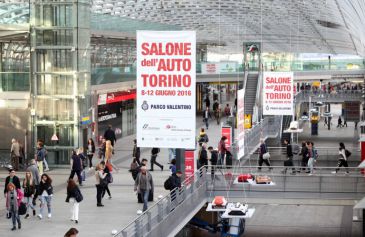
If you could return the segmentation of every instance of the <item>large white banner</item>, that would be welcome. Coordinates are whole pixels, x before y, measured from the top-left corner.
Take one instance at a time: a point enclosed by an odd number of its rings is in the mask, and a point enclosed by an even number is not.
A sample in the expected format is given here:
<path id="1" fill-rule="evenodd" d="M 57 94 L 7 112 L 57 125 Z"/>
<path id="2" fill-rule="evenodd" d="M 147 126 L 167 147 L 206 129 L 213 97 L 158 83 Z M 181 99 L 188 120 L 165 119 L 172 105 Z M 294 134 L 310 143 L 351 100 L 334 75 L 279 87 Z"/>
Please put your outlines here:
<path id="1" fill-rule="evenodd" d="M 196 83 L 196 35 L 194 31 L 137 31 L 137 146 L 144 147 L 176 148 L 195 149 L 195 128 L 196 116 L 195 109 L 196 97 L 195 93 Z"/>
<path id="2" fill-rule="evenodd" d="M 244 138 L 245 134 L 244 125 L 244 119 L 245 121 L 244 114 L 244 93 L 245 93 L 244 89 L 240 89 L 242 90 L 238 90 L 237 95 L 237 118 L 238 138 L 238 157 L 236 158 L 241 159 L 244 155 L 244 142 L 245 144 Z"/>
<path id="3" fill-rule="evenodd" d="M 293 72 L 264 72 L 263 77 L 263 115 L 293 115 L 293 102 L 294 98 L 293 87 Z"/>

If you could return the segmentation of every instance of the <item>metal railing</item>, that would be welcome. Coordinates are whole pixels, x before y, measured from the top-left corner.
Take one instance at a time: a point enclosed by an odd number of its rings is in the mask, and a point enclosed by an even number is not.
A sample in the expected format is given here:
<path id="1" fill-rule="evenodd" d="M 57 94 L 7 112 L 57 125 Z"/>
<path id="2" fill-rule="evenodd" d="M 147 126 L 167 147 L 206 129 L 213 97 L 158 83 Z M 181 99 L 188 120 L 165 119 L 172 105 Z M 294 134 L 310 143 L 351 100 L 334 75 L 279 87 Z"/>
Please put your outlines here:
<path id="1" fill-rule="evenodd" d="M 362 100 L 362 91 L 360 90 L 342 90 L 336 91 L 329 93 L 321 91 L 307 91 L 303 90 L 305 91 L 301 91 L 296 94 L 295 99 L 296 103 L 307 102 L 311 101 L 312 102 L 326 102 L 331 101 L 335 102 L 352 101 L 357 101 Z"/>
<path id="2" fill-rule="evenodd" d="M 258 172 L 258 166 L 246 166 L 228 167 L 214 166 L 215 170 L 215 175 L 208 171 L 212 170 L 213 166 L 203 166 L 194 175 L 187 178 L 180 189 L 175 189 L 169 194 L 161 198 L 152 206 L 122 229 L 115 237 L 119 237 L 164 236 L 174 236 L 195 214 L 205 203 L 211 201 L 214 196 L 221 195 L 225 196 L 229 200 L 239 198 L 246 202 L 245 198 L 309 198 L 350 199 L 358 199 L 365 195 L 365 186 L 364 177 L 359 168 L 349 168 L 350 174 L 344 176 L 341 172 L 346 170 L 341 169 L 339 173 L 335 175 L 331 173 L 337 167 L 323 168 L 318 168 L 313 176 L 309 176 L 303 173 L 297 175 L 283 174 L 281 172 L 285 167 L 273 166 L 271 170 Z M 250 173 L 254 175 L 268 175 L 275 184 L 273 185 L 258 185 L 243 183 L 237 183 L 237 176 L 244 173 Z"/>
<path id="3" fill-rule="evenodd" d="M 264 139 L 277 137 L 280 133 L 281 122 L 282 120 L 282 116 L 276 116 L 272 117 L 267 117 L 265 118 L 260 122 L 256 124 L 250 129 L 245 131 L 245 157 L 246 157 L 255 152 L 258 147 L 259 147 L 260 143 L 260 139 Z"/>
<path id="4" fill-rule="evenodd" d="M 199 169 L 195 174 L 185 179 L 181 188 L 176 188 L 167 195 L 159 198 L 159 200 L 119 232 L 114 236 L 117 237 L 135 236 L 137 237 L 146 236 L 153 228 L 162 223 L 171 215 L 177 214 L 181 217 L 185 217 L 178 208 L 182 206 L 189 206 L 192 208 L 202 202 L 205 202 L 206 180 L 205 169 Z M 172 232 L 176 228 L 176 223 L 172 225 L 165 224 L 166 228 L 170 228 Z M 197 196 L 201 199 L 196 198 Z"/>

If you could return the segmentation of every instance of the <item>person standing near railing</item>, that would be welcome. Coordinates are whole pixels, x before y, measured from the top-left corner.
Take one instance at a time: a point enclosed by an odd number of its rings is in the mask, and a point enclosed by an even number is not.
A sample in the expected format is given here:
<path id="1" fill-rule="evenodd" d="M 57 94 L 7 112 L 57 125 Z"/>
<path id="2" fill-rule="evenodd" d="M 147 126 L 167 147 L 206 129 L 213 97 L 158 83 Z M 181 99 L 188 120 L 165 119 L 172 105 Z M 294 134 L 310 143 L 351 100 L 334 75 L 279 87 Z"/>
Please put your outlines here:
<path id="1" fill-rule="evenodd" d="M 208 150 L 211 154 L 210 158 L 211 166 L 211 176 L 213 180 L 215 173 L 215 166 L 217 165 L 218 157 L 218 151 L 213 149 L 213 148 L 214 147 L 210 146 L 209 145 Z"/>
<path id="2" fill-rule="evenodd" d="M 284 139 L 284 143 L 286 146 L 286 150 L 287 160 L 284 161 L 284 166 L 285 166 L 284 170 L 281 172 L 284 174 L 286 174 L 287 168 L 286 168 L 287 166 L 291 166 L 292 167 L 292 171 L 291 174 L 295 175 L 296 173 L 296 171 L 294 167 L 293 160 L 293 156 L 292 145 L 291 145 L 289 140 L 288 139 Z"/>
<path id="3" fill-rule="evenodd" d="M 305 171 L 307 166 L 308 160 L 308 149 L 305 141 L 302 142 L 302 147 L 300 153 L 298 154 L 302 156 L 301 165 L 301 169 L 299 169 L 298 172 L 300 172 L 300 170 L 301 170 Z"/>
<path id="4" fill-rule="evenodd" d="M 312 142 L 307 142 L 306 145 L 308 148 L 308 165 L 309 171 L 307 171 L 308 175 L 313 175 L 314 167 L 318 154 L 316 149 L 314 147 L 314 143 Z"/>
<path id="5" fill-rule="evenodd" d="M 263 157 L 265 153 L 268 153 L 268 150 L 264 140 L 262 139 L 260 139 L 260 144 L 261 142 L 259 149 L 259 157 L 258 166 L 259 164 L 258 170 L 261 171 L 262 164 L 264 163 L 269 167 L 271 167 L 268 169 L 272 169 L 270 164 L 270 160 L 268 159 L 264 159 L 264 157 Z"/>
<path id="6" fill-rule="evenodd" d="M 224 158 L 226 154 L 227 150 L 225 142 L 227 139 L 227 137 L 226 136 L 222 136 L 220 142 L 218 144 L 219 159 L 218 160 L 217 165 L 222 165 L 223 167 L 224 162 Z"/>

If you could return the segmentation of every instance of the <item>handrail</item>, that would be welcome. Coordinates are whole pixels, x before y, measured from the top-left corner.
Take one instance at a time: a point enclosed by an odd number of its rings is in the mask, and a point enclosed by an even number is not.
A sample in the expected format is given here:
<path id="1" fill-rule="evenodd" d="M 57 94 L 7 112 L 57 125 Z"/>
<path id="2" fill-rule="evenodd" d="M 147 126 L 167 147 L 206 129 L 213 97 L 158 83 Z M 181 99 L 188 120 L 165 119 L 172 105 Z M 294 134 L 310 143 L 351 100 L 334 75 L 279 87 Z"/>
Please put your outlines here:
<path id="1" fill-rule="evenodd" d="M 242 188 L 244 187 L 245 191 L 245 197 L 254 197 L 263 198 L 267 197 L 268 193 L 276 195 L 276 197 L 293 198 L 298 198 L 298 193 L 302 194 L 304 198 L 310 197 L 315 198 L 320 198 L 329 194 L 336 195 L 332 198 L 352 199 L 365 195 L 365 182 L 363 182 L 364 176 L 361 169 L 356 167 L 351 167 L 347 169 L 341 167 L 340 172 L 347 171 L 351 172 L 347 175 L 342 175 L 330 174 L 338 167 L 317 167 L 313 176 L 309 176 L 303 173 L 294 176 L 288 173 L 283 175 L 280 171 L 288 167 L 278 166 L 271 166 L 272 169 L 267 171 L 263 170 L 259 173 L 261 175 L 269 175 L 277 185 L 272 186 L 242 186 L 245 184 L 234 185 L 234 181 L 239 173 L 250 173 L 257 174 L 257 170 L 258 166 L 231 166 L 227 167 L 215 166 L 216 173 L 214 177 L 204 171 L 212 168 L 214 166 L 203 166 L 192 175 L 185 179 L 182 188 L 176 189 L 163 197 L 154 204 L 143 213 L 132 221 L 113 237 L 141 236 L 153 230 L 156 235 L 156 229 L 151 227 L 161 224 L 166 226 L 166 222 L 169 223 L 168 216 L 176 209 L 185 207 L 194 208 L 200 208 L 200 206 L 189 206 L 192 201 L 200 197 L 202 202 L 210 201 L 212 196 L 226 194 L 233 198 L 242 197 Z M 155 210 L 158 214 L 153 216 Z M 215 177 L 221 177 L 216 180 Z M 188 212 L 194 211 L 189 209 Z M 176 225 L 175 228 L 180 228 Z"/>
<path id="2" fill-rule="evenodd" d="M 175 193 L 180 192 L 181 188 L 175 188 L 168 194 L 162 197 L 159 197 L 159 200 L 148 208 L 147 210 L 130 222 L 120 231 L 116 234 L 113 236 L 116 237 L 121 235 L 124 236 L 123 232 L 130 226 L 142 219 L 146 214 L 147 216 L 149 212 L 150 214 L 152 210 L 158 208 L 158 205 L 164 201 L 172 199 L 172 194 L 177 194 Z M 182 183 L 182 187 L 186 187 L 191 185 L 195 185 L 199 180 L 194 179 L 198 176 L 201 177 L 204 172 L 205 167 L 202 167 L 194 173 L 187 177 Z"/>
<path id="3" fill-rule="evenodd" d="M 257 111 L 256 110 L 257 121 L 260 121 L 262 116 L 261 117 L 262 111 L 263 110 L 260 110 L 261 105 L 262 93 L 261 94 L 262 88 L 262 80 L 263 76 L 261 68 L 258 73 L 257 87 L 255 100 L 254 107 L 254 109 L 256 105 Z"/>

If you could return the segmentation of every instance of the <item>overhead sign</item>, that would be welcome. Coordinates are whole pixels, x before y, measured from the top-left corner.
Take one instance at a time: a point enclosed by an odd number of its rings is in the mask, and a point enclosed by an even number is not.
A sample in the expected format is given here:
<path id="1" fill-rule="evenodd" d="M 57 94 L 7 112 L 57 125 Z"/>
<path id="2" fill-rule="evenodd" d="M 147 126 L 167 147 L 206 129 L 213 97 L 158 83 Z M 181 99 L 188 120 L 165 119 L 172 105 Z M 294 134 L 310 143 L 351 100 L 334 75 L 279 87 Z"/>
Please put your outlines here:
<path id="1" fill-rule="evenodd" d="M 196 113 L 195 104 L 196 98 L 195 94 L 196 82 L 196 34 L 192 31 L 137 31 L 137 143 L 139 147 L 183 148 L 188 149 L 195 149 L 195 127 Z"/>
<path id="2" fill-rule="evenodd" d="M 195 169 L 195 163 L 194 154 L 194 150 L 185 150 L 185 179 L 194 175 Z M 189 180 L 191 180 L 190 178 Z"/>
<path id="3" fill-rule="evenodd" d="M 293 89 L 293 72 L 264 72 L 263 77 L 263 115 L 293 115 L 294 112 L 293 107 L 293 96 L 294 98 Z"/>
<path id="4" fill-rule="evenodd" d="M 232 73 L 237 72 L 238 64 L 235 62 L 220 62 L 218 63 L 202 63 L 201 66 L 201 73 L 204 74 L 211 74 L 228 73 Z"/>
<path id="5" fill-rule="evenodd" d="M 229 126 L 225 127 L 222 127 L 221 130 L 221 136 L 225 136 L 228 138 L 225 141 L 225 143 L 226 147 L 229 151 L 232 145 L 232 128 Z"/>
<path id="6" fill-rule="evenodd" d="M 242 90 L 238 90 L 237 95 L 237 118 L 238 138 L 238 154 L 237 158 L 240 159 L 244 156 L 244 143 L 245 127 L 245 123 L 244 104 L 244 89 L 240 89 Z"/>
<path id="7" fill-rule="evenodd" d="M 82 125 L 86 125 L 91 123 L 91 120 L 89 116 L 84 116 L 86 117 L 82 117 L 81 122 Z"/>

